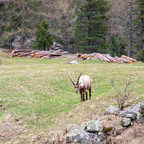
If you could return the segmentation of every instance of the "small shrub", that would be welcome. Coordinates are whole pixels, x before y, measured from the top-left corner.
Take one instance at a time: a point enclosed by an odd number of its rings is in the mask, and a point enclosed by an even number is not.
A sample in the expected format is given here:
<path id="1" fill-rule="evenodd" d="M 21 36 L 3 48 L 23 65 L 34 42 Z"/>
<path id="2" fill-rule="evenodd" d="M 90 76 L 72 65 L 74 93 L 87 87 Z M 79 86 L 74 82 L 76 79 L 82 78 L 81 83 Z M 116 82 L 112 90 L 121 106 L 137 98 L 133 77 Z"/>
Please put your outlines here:
<path id="1" fill-rule="evenodd" d="M 131 93 L 133 89 L 132 85 L 131 87 L 132 83 L 131 80 L 126 80 L 124 87 L 121 89 L 115 86 L 115 79 L 114 77 L 111 81 L 111 83 L 113 87 L 116 91 L 116 93 L 114 97 L 114 98 L 116 101 L 120 109 L 123 109 L 126 102 L 130 96 Z"/>

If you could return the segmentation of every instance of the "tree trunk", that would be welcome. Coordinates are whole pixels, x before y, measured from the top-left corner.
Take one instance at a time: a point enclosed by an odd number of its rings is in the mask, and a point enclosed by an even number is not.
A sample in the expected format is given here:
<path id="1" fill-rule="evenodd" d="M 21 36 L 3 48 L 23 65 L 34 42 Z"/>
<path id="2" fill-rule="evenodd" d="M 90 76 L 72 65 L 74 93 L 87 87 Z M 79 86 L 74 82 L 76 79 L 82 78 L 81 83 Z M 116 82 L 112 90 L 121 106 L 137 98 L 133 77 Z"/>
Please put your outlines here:
<path id="1" fill-rule="evenodd" d="M 89 23 L 88 28 L 88 38 L 90 38 L 91 38 L 91 24 L 90 26 L 91 15 L 88 15 L 87 19 L 88 17 L 88 25 Z M 90 52 L 92 50 L 90 48 L 91 44 L 91 40 L 89 39 L 88 42 L 88 47 L 87 51 Z M 90 6 L 89 9 L 86 11 L 90 12 L 91 8 Z"/>
<path id="2" fill-rule="evenodd" d="M 142 18 L 142 49 L 144 49 L 144 18 Z M 143 13 L 143 15 L 144 15 L 144 14 Z"/>
<path id="3" fill-rule="evenodd" d="M 114 9 L 112 7 L 112 12 L 111 25 L 111 36 L 113 34 L 114 26 Z"/>
<path id="4" fill-rule="evenodd" d="M 22 26 L 21 39 L 21 49 L 25 48 L 24 47 L 25 35 L 25 21 L 26 13 L 25 8 L 26 10 L 25 1 L 26 0 L 23 0 L 22 11 Z"/>
<path id="5" fill-rule="evenodd" d="M 129 28 L 130 26 L 129 35 L 129 40 L 128 53 L 128 57 L 131 57 L 131 53 L 132 43 L 132 30 L 133 32 L 132 25 L 132 8 L 131 3 L 132 5 L 132 0 L 131 0 L 130 4 L 129 8 L 130 6 L 130 10 L 129 21 Z"/>

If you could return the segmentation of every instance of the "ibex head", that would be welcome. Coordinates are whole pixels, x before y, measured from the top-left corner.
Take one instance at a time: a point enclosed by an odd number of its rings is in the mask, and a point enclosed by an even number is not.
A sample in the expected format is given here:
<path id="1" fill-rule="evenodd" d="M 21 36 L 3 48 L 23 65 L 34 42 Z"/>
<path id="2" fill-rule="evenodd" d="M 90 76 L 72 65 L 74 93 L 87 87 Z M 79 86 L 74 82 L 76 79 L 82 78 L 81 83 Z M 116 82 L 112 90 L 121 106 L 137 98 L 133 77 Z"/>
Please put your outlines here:
<path id="1" fill-rule="evenodd" d="M 73 84 L 77 94 L 79 91 L 79 80 L 81 76 L 82 72 L 79 74 L 79 76 L 76 83 L 75 84 L 72 78 L 71 79 L 71 74 L 69 72 L 69 77 L 72 83 Z"/>

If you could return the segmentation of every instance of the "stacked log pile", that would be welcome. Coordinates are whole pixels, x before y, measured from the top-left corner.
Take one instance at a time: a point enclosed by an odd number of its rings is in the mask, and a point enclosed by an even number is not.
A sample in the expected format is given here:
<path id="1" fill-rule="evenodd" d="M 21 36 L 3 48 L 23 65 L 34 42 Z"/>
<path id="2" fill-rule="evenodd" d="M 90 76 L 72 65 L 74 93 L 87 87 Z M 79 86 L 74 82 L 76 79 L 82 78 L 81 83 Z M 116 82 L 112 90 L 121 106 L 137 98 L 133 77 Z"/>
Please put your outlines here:
<path id="1" fill-rule="evenodd" d="M 83 60 L 91 58 L 92 59 L 94 57 L 98 57 L 96 58 L 100 60 L 100 61 L 112 63 L 130 63 L 128 64 L 132 63 L 135 63 L 136 61 L 137 60 L 123 55 L 120 57 L 116 57 L 118 56 L 113 57 L 108 54 L 93 53 L 91 54 L 83 54 L 77 53 L 76 56 L 82 58 Z"/>
<path id="2" fill-rule="evenodd" d="M 27 57 L 40 58 L 49 59 L 53 57 L 54 56 L 61 56 L 69 53 L 67 51 L 57 50 L 52 50 L 46 51 L 38 50 L 24 49 L 16 49 L 14 50 L 7 56 L 12 57 Z"/>
<path id="3" fill-rule="evenodd" d="M 7 56 L 12 57 L 24 57 L 31 56 L 31 51 L 33 50 L 27 49 L 16 49 L 14 50 Z"/>

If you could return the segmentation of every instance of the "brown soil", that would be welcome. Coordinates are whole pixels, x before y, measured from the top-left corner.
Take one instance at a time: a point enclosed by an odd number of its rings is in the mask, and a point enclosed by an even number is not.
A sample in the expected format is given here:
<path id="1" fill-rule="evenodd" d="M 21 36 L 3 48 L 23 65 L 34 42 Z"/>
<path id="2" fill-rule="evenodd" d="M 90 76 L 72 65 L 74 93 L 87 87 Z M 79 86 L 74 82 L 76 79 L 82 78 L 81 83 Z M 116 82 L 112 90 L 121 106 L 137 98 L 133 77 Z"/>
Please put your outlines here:
<path id="1" fill-rule="evenodd" d="M 15 137 L 19 134 L 20 134 L 21 131 L 19 126 L 16 122 L 15 120 L 10 117 L 9 116 L 8 120 L 1 122 L 0 120 L 0 143 L 5 143 L 7 141 L 11 141 L 11 139 Z"/>
<path id="2" fill-rule="evenodd" d="M 135 123 L 131 126 L 127 128 L 123 128 L 121 125 L 121 120 L 122 118 L 115 116 L 111 115 L 109 116 L 102 116 L 96 119 L 101 121 L 103 125 L 106 124 L 111 125 L 116 131 L 116 133 L 114 133 L 110 136 L 108 136 L 107 141 L 106 139 L 105 144 L 143 144 L 144 142 L 144 125 L 137 124 Z M 59 131 L 58 130 L 57 135 L 55 131 L 54 133 L 49 131 L 50 134 L 51 132 L 51 135 L 55 135 L 55 137 L 49 139 L 46 135 L 48 134 L 44 133 L 41 133 L 33 138 L 32 142 L 37 143 L 56 144 L 65 144 L 65 142 L 66 136 L 69 131 L 74 125 L 66 125 L 66 126 L 61 132 Z"/>
<path id="3" fill-rule="evenodd" d="M 115 137 L 110 136 L 109 138 L 108 136 L 108 140 L 106 144 L 144 144 L 144 125 L 137 124 L 135 123 L 134 125 L 126 129 L 122 134 Z"/>

